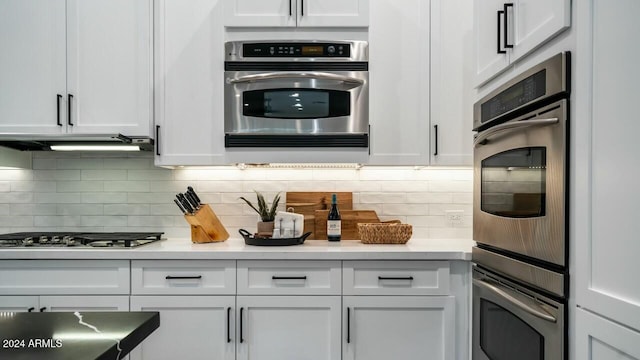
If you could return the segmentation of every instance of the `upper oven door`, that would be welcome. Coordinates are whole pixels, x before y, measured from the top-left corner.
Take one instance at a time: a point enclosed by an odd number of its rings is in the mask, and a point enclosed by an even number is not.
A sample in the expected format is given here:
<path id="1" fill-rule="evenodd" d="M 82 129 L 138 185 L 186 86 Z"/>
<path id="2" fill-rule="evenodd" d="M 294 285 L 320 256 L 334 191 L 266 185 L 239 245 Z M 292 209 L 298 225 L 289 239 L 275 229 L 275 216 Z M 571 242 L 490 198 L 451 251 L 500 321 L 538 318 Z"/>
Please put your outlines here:
<path id="1" fill-rule="evenodd" d="M 473 360 L 564 360 L 565 325 L 564 318 L 564 305 L 543 296 L 518 287 L 512 287 L 510 282 L 501 282 L 495 281 L 499 276 L 492 278 L 474 268 L 473 277 L 473 339 L 472 343 Z"/>
<path id="2" fill-rule="evenodd" d="M 268 134 L 291 135 L 334 134 L 368 134 L 368 71 L 328 71 L 314 70 L 312 71 L 277 71 L 273 72 L 255 71 L 225 71 L 225 134 Z"/>
<path id="3" fill-rule="evenodd" d="M 566 265 L 565 223 L 566 219 L 566 188 L 567 104 L 567 100 L 562 100 L 515 119 L 488 129 L 476 135 L 474 151 L 474 187 L 473 235 L 476 242 L 562 266 Z"/>

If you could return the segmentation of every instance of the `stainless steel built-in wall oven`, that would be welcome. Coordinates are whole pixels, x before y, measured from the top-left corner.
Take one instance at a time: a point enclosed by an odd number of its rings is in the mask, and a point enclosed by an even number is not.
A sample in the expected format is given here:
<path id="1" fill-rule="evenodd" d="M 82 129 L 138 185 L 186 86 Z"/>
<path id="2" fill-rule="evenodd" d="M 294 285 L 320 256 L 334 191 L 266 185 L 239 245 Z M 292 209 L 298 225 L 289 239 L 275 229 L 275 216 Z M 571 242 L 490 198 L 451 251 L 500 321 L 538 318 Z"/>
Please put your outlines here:
<path id="1" fill-rule="evenodd" d="M 568 296 L 568 211 L 567 207 L 570 69 L 570 53 L 561 53 L 527 70 L 474 104 L 474 130 L 478 131 L 474 141 L 474 184 L 473 235 L 477 245 L 473 250 L 474 271 L 473 288 L 473 360 L 527 359 L 546 360 L 566 359 L 566 315 L 565 308 Z"/>
<path id="2" fill-rule="evenodd" d="M 253 41 L 249 42 L 227 42 L 225 48 L 225 147 L 329 147 L 368 148 L 369 142 L 368 135 L 369 131 L 368 112 L 369 101 L 368 44 L 363 41 Z"/>

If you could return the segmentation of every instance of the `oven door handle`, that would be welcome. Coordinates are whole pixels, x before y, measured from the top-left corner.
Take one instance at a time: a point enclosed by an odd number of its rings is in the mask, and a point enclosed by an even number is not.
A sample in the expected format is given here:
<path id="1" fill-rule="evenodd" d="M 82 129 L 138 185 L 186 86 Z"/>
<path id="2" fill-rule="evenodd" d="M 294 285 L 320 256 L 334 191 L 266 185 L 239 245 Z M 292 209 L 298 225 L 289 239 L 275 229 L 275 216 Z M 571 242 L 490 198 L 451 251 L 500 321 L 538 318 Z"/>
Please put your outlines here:
<path id="1" fill-rule="evenodd" d="M 264 73 L 252 75 L 248 75 L 232 79 L 227 79 L 228 84 L 234 84 L 260 81 L 276 79 L 298 78 L 327 80 L 339 82 L 352 83 L 361 85 L 364 84 L 364 80 L 347 76 L 321 72 L 273 72 L 271 73 Z"/>
<path id="2" fill-rule="evenodd" d="M 551 118 L 549 119 L 545 119 L 525 120 L 501 124 L 493 127 L 482 132 L 478 134 L 474 140 L 474 147 L 480 145 L 484 145 L 486 140 L 497 133 L 508 130 L 516 128 L 522 128 L 538 126 L 546 126 L 556 124 L 559 122 L 559 118 Z"/>
<path id="3" fill-rule="evenodd" d="M 550 322 L 555 323 L 557 322 L 557 319 L 545 311 L 541 308 L 538 309 L 533 307 L 531 304 L 528 304 L 521 300 L 510 294 L 510 290 L 497 285 L 492 284 L 482 280 L 473 279 L 473 284 L 479 287 L 486 289 L 503 298 L 529 314 Z"/>

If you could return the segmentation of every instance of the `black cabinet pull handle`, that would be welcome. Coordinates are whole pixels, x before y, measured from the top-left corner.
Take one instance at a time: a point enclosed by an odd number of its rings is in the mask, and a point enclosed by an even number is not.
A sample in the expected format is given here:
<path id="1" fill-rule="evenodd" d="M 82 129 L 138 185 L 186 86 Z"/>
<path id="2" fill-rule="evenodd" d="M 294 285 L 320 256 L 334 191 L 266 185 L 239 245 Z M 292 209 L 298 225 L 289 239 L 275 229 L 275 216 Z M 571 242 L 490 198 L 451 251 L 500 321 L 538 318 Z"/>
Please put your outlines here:
<path id="1" fill-rule="evenodd" d="M 381 280 L 402 280 L 411 281 L 414 279 L 413 276 L 401 277 L 388 277 L 378 276 L 378 279 Z"/>
<path id="2" fill-rule="evenodd" d="M 272 276 L 272 280 L 306 280 L 307 278 L 307 276 Z"/>
<path id="3" fill-rule="evenodd" d="M 57 125 L 59 126 L 63 126 L 61 122 L 60 114 L 61 108 L 61 103 L 60 103 L 63 96 L 59 94 L 57 94 Z"/>
<path id="4" fill-rule="evenodd" d="M 301 16 L 304 16 L 304 0 L 300 0 L 301 6 Z"/>
<path id="5" fill-rule="evenodd" d="M 242 343 L 244 342 L 243 331 L 243 309 L 241 306 L 240 311 L 240 322 L 239 326 L 240 336 L 240 343 Z"/>
<path id="6" fill-rule="evenodd" d="M 503 10 L 499 10 L 498 12 L 497 10 L 497 53 L 500 54 L 506 54 L 506 51 L 501 49 L 501 39 L 500 35 L 501 31 L 501 14 L 505 14 Z"/>
<path id="7" fill-rule="evenodd" d="M 202 279 L 202 275 L 194 276 L 173 276 L 169 275 L 165 277 L 167 280 L 180 279 Z"/>
<path id="8" fill-rule="evenodd" d="M 434 125 L 435 137 L 435 150 L 433 155 L 436 156 L 438 155 L 438 125 Z"/>
<path id="9" fill-rule="evenodd" d="M 231 307 L 230 306 L 227 310 L 227 343 L 231 343 L 230 326 L 230 322 L 231 320 L 230 315 L 231 311 Z"/>
<path id="10" fill-rule="evenodd" d="M 46 307 L 43 307 L 39 309 L 39 312 L 44 312 L 46 309 Z"/>
<path id="11" fill-rule="evenodd" d="M 508 9 L 509 7 L 513 8 L 514 4 L 512 3 L 505 3 L 504 6 L 504 48 L 514 48 L 513 44 L 508 44 L 508 27 L 509 29 L 508 22 Z"/>
<path id="12" fill-rule="evenodd" d="M 289 0 L 289 15 L 291 18 L 292 14 L 292 0 Z"/>
<path id="13" fill-rule="evenodd" d="M 347 307 L 347 343 L 350 343 L 350 309 L 351 308 Z"/>
<path id="14" fill-rule="evenodd" d="M 160 129 L 160 125 L 156 125 L 156 137 L 155 141 L 156 145 L 156 155 L 160 156 L 160 140 L 159 135 Z"/>
<path id="15" fill-rule="evenodd" d="M 72 104 L 73 96 L 72 94 L 68 94 L 68 117 L 67 122 L 69 126 L 73 126 L 74 125 L 72 122 Z"/>
<path id="16" fill-rule="evenodd" d="M 27 309 L 27 312 L 31 312 L 36 309 L 35 308 L 35 307 L 31 307 Z"/>

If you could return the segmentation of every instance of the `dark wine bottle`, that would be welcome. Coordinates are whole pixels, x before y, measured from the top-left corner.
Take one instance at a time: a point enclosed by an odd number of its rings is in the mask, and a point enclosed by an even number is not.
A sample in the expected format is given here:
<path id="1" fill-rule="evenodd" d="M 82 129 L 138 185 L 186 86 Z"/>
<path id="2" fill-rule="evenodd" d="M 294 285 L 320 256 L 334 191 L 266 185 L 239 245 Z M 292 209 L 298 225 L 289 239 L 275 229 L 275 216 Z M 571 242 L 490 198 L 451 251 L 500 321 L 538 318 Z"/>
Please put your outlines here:
<path id="1" fill-rule="evenodd" d="M 328 215 L 327 224 L 327 237 L 329 241 L 341 241 L 341 216 L 338 209 L 337 202 L 337 198 L 336 194 L 332 194 L 332 203 L 331 208 Z"/>

